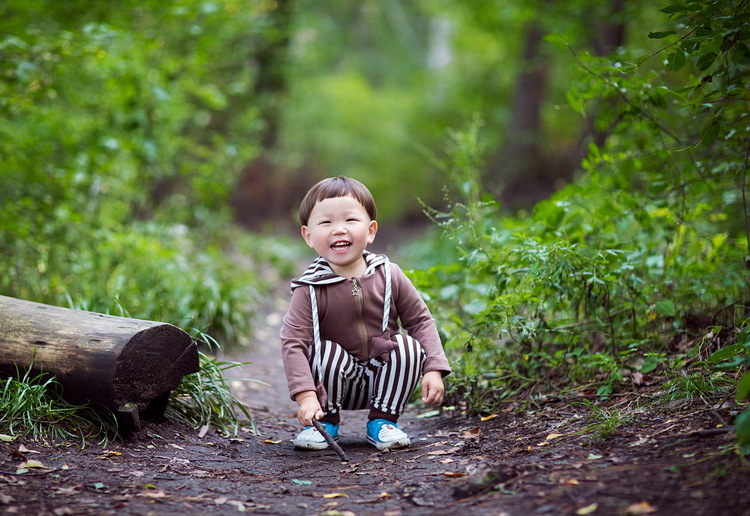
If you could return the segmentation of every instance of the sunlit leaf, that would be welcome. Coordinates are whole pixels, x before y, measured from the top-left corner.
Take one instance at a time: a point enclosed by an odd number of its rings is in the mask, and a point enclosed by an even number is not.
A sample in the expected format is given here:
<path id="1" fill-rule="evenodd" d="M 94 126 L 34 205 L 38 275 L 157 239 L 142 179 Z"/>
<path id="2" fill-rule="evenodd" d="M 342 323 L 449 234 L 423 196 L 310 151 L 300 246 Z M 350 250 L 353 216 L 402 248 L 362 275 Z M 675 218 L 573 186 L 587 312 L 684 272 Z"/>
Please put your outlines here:
<path id="1" fill-rule="evenodd" d="M 591 514 L 597 510 L 598 509 L 598 505 L 597 503 L 593 503 L 589 505 L 581 508 L 579 508 L 576 512 L 576 514 L 581 515 L 586 515 Z"/>
<path id="2" fill-rule="evenodd" d="M 641 514 L 649 514 L 657 512 L 657 508 L 651 505 L 646 501 L 642 501 L 642 502 L 634 504 L 629 505 L 626 509 L 626 514 L 640 515 Z"/>
<path id="3" fill-rule="evenodd" d="M 35 460 L 28 460 L 24 462 L 19 466 L 20 468 L 29 469 L 35 468 L 42 469 L 48 468 L 48 466 L 44 465 L 41 461 Z"/>

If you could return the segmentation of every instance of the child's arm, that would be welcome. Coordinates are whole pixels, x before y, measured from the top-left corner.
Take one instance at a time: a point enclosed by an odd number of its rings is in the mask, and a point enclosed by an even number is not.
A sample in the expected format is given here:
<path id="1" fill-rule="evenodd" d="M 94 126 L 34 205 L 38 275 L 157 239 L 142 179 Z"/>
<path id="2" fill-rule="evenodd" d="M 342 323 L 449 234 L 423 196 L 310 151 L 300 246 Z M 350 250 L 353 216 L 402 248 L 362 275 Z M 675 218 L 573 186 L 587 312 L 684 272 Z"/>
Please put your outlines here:
<path id="1" fill-rule="evenodd" d="M 423 374 L 422 385 L 422 401 L 429 405 L 438 405 L 442 403 L 444 394 L 444 388 L 441 371 L 430 371 Z"/>
<path id="2" fill-rule="evenodd" d="M 299 393 L 295 396 L 295 400 L 298 404 L 299 408 L 297 414 L 298 421 L 304 426 L 312 426 L 312 418 L 320 419 L 325 415 L 319 403 L 316 391 L 304 391 Z"/>

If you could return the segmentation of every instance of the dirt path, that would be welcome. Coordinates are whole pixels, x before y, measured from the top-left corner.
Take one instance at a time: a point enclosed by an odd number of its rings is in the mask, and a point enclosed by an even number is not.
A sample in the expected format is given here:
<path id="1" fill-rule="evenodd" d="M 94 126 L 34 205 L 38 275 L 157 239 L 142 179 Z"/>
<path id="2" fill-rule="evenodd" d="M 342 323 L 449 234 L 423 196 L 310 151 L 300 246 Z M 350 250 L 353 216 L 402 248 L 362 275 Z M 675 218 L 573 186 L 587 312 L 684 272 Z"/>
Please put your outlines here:
<path id="1" fill-rule="evenodd" d="M 579 399 L 553 401 L 519 414 L 513 406 L 484 421 L 455 409 L 432 415 L 426 408 L 411 407 L 401 421 L 412 438 L 412 448 L 388 453 L 378 452 L 364 441 L 365 413 L 347 413 L 341 428 L 341 444 L 351 461 L 345 464 L 331 451 L 304 452 L 293 450 L 290 440 L 298 431 L 293 404 L 288 398 L 275 335 L 281 311 L 273 310 L 257 336 L 258 349 L 233 359 L 254 362 L 241 374 L 265 383 L 235 382 L 236 393 L 252 407 L 259 436 L 245 428 L 238 437 L 229 439 L 210 433 L 201 439 L 195 430 L 171 423 L 151 424 L 125 441 L 102 448 L 49 447 L 27 440 L 0 443 L 0 513 L 30 515 L 117 514 L 121 515 L 232 514 L 239 512 L 278 515 L 442 515 L 617 514 L 750 515 L 750 491 L 747 483 L 749 468 L 732 450 L 733 433 L 727 429 L 728 411 L 678 404 L 667 411 L 646 410 L 647 393 L 620 396 L 595 413 Z M 21 459 L 38 460 L 44 467 L 16 475 Z"/>

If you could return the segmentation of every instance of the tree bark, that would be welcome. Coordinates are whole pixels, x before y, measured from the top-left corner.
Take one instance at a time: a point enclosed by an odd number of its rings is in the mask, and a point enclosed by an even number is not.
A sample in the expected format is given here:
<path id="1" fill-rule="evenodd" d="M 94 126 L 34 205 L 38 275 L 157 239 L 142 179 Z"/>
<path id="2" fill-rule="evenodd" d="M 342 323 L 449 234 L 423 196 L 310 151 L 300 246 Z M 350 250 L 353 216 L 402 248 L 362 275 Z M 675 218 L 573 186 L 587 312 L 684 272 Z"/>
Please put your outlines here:
<path id="1" fill-rule="evenodd" d="M 0 372 L 11 375 L 28 370 L 36 374 L 40 372 L 54 375 L 63 389 L 63 398 L 73 404 L 89 403 L 102 406 L 114 412 L 125 425 L 139 426 L 141 415 L 147 418 L 158 418 L 163 416 L 170 392 L 178 386 L 183 376 L 200 370 L 197 347 L 188 334 L 173 325 L 158 322 L 132 319 L 58 307 L 0 296 Z"/>
<path id="2" fill-rule="evenodd" d="M 293 204 L 291 195 L 274 178 L 277 167 L 274 155 L 280 137 L 281 107 L 288 90 L 287 79 L 287 66 L 291 33 L 293 0 L 277 0 L 272 10 L 267 13 L 267 21 L 268 27 L 258 49 L 254 53 L 250 64 L 257 78 L 253 92 L 256 99 L 264 127 L 260 134 L 260 153 L 245 169 L 231 198 L 231 203 L 235 213 L 235 220 L 245 227 L 255 230 L 261 229 L 264 223 L 289 212 Z"/>

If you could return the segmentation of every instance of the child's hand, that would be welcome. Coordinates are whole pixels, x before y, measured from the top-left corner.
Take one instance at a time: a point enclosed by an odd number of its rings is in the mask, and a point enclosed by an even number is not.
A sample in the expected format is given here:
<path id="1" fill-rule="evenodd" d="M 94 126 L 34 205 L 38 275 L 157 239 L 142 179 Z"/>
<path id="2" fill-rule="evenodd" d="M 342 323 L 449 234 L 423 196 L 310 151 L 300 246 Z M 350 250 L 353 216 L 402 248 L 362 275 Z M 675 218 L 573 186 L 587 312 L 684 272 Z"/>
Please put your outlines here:
<path id="1" fill-rule="evenodd" d="M 299 407 L 297 414 L 298 421 L 305 427 L 312 426 L 312 418 L 319 419 L 325 416 L 320 405 L 315 391 L 308 391 L 297 394 L 294 399 L 298 403 Z"/>
<path id="2" fill-rule="evenodd" d="M 442 403 L 444 394 L 444 387 L 442 379 L 442 373 L 439 371 L 429 371 L 423 375 L 422 384 L 422 401 L 427 404 L 432 405 L 438 405 Z"/>

